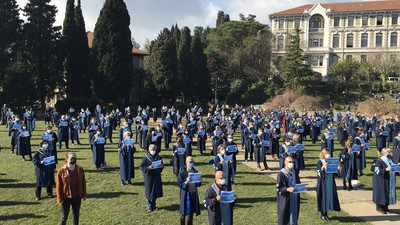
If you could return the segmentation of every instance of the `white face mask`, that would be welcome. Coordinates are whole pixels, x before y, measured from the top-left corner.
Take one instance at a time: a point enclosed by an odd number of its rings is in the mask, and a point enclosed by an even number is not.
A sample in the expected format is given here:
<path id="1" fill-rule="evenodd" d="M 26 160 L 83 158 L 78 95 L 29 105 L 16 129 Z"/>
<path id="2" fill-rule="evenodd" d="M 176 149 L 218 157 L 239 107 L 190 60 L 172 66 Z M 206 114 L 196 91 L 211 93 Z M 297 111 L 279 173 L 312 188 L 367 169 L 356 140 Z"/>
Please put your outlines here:
<path id="1" fill-rule="evenodd" d="M 258 135 L 262 135 L 263 133 L 262 132 L 258 132 Z"/>
<path id="2" fill-rule="evenodd" d="M 97 134 L 100 135 L 102 133 L 99 131 L 97 131 Z"/>
<path id="3" fill-rule="evenodd" d="M 326 154 L 325 157 L 326 159 L 330 158 L 330 154 Z"/>
<path id="4" fill-rule="evenodd" d="M 222 186 L 225 185 L 225 179 L 218 179 L 219 186 L 220 185 Z"/>
<path id="5" fill-rule="evenodd" d="M 222 155 L 226 154 L 225 153 L 225 150 L 221 150 L 220 153 Z"/>
<path id="6" fill-rule="evenodd" d="M 43 149 L 47 149 L 48 148 L 48 144 L 44 144 L 42 145 Z"/>
<path id="7" fill-rule="evenodd" d="M 286 142 L 286 145 L 289 146 L 290 144 L 290 142 Z"/>
<path id="8" fill-rule="evenodd" d="M 232 139 L 228 139 L 229 142 L 232 142 L 234 140 Z"/>
<path id="9" fill-rule="evenodd" d="M 51 130 L 47 130 L 47 133 L 51 133 L 53 131 Z"/>
<path id="10" fill-rule="evenodd" d="M 294 163 L 288 163 L 288 168 L 290 169 L 294 168 Z"/>
<path id="11" fill-rule="evenodd" d="M 155 155 L 156 153 L 156 151 L 152 150 L 154 151 L 150 151 L 151 156 L 152 155 Z"/>

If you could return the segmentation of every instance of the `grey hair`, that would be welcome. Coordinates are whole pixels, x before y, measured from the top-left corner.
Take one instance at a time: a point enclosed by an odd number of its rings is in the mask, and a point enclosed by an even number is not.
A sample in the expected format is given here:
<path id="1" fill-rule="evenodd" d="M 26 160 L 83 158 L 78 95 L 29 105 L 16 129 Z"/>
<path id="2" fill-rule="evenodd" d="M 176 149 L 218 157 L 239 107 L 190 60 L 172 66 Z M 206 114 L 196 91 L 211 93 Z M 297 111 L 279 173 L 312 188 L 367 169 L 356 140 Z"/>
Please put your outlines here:
<path id="1" fill-rule="evenodd" d="M 149 146 L 149 150 L 151 148 L 157 149 L 157 146 L 153 144 L 150 144 Z"/>
<path id="2" fill-rule="evenodd" d="M 380 153 L 382 154 L 380 155 L 384 155 L 390 152 L 390 148 L 383 148 Z"/>

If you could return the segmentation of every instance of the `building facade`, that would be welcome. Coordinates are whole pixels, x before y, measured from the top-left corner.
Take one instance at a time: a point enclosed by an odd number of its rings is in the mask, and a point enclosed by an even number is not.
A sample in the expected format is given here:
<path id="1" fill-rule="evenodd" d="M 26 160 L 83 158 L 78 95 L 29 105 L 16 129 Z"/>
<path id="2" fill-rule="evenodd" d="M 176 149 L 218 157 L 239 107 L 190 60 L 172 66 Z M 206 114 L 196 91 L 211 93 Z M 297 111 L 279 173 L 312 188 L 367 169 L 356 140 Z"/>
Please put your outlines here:
<path id="1" fill-rule="evenodd" d="M 273 55 L 278 62 L 286 52 L 286 48 L 289 42 L 289 35 L 294 34 L 297 27 L 300 29 L 300 46 L 309 57 L 306 63 L 310 64 L 313 70 L 321 75 L 323 80 L 327 80 L 327 72 L 330 65 L 340 60 L 352 58 L 358 60 L 372 60 L 384 57 L 388 59 L 395 59 L 400 52 L 400 45 L 399 41 L 400 29 L 400 0 L 395 0 L 391 1 L 377 1 L 355 2 L 320 4 L 309 4 L 275 13 L 270 15 L 271 28 L 272 32 L 275 36 L 275 41 Z"/>

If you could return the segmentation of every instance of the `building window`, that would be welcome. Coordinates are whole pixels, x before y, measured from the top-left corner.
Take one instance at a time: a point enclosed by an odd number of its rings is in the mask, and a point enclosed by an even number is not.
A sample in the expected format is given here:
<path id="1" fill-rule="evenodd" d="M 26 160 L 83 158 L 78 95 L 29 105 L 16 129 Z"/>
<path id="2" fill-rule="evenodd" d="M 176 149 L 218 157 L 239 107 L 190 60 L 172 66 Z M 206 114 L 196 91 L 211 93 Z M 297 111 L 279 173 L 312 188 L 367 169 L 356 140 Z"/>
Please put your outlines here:
<path id="1" fill-rule="evenodd" d="M 332 57 L 332 64 L 336 63 L 339 59 L 340 58 L 336 55 L 335 55 L 333 56 Z"/>
<path id="2" fill-rule="evenodd" d="M 284 37 L 283 36 L 279 36 L 278 39 L 278 44 L 277 45 L 278 49 L 283 49 L 284 39 Z"/>
<path id="3" fill-rule="evenodd" d="M 376 25 L 379 25 L 377 26 L 382 25 L 383 25 L 383 15 L 379 15 L 375 18 L 377 18 Z"/>
<path id="4" fill-rule="evenodd" d="M 375 47 L 382 47 L 382 33 L 378 33 L 376 34 Z"/>
<path id="5" fill-rule="evenodd" d="M 392 17 L 392 25 L 397 25 L 398 21 L 398 14 L 393 14 Z"/>
<path id="6" fill-rule="evenodd" d="M 314 16 L 311 21 L 311 28 L 323 28 L 322 23 L 322 22 L 321 18 L 317 17 Z"/>
<path id="7" fill-rule="evenodd" d="M 349 26 L 354 26 L 354 16 L 349 16 L 348 19 L 348 26 L 351 27 Z"/>
<path id="8" fill-rule="evenodd" d="M 297 18 L 294 20 L 294 28 L 299 28 L 300 26 L 300 20 L 301 19 Z"/>
<path id="9" fill-rule="evenodd" d="M 361 61 L 366 61 L 367 60 L 367 56 L 365 55 L 361 55 Z"/>
<path id="10" fill-rule="evenodd" d="M 334 17 L 334 27 L 339 27 L 340 25 L 340 17 Z"/>
<path id="11" fill-rule="evenodd" d="M 390 46 L 393 47 L 397 46 L 397 32 L 392 32 L 390 38 L 391 36 L 390 41 Z"/>
<path id="12" fill-rule="evenodd" d="M 347 37 L 346 43 L 346 47 L 351 48 L 353 47 L 353 34 L 348 34 Z"/>
<path id="13" fill-rule="evenodd" d="M 316 55 L 312 56 L 312 58 L 311 65 L 314 66 L 318 66 L 318 56 L 314 56 Z"/>
<path id="14" fill-rule="evenodd" d="M 319 40 L 317 39 L 313 39 L 313 43 L 312 46 L 315 47 L 319 47 Z"/>
<path id="15" fill-rule="evenodd" d="M 333 35 L 332 48 L 338 48 L 339 46 L 339 34 L 335 34 Z"/>
<path id="16" fill-rule="evenodd" d="M 283 29 L 284 27 L 284 20 L 283 19 L 279 19 L 278 23 L 278 27 L 279 29 Z"/>
<path id="17" fill-rule="evenodd" d="M 320 56 L 319 59 L 319 66 L 323 66 L 323 56 Z"/>
<path id="18" fill-rule="evenodd" d="M 346 60 L 348 60 L 352 59 L 352 55 L 346 55 Z"/>
<path id="19" fill-rule="evenodd" d="M 362 35 L 361 33 L 361 47 L 368 47 L 368 35 L 367 33 L 363 33 Z"/>
<path id="20" fill-rule="evenodd" d="M 362 26 L 368 26 L 368 16 L 367 15 L 363 15 L 362 18 Z"/>

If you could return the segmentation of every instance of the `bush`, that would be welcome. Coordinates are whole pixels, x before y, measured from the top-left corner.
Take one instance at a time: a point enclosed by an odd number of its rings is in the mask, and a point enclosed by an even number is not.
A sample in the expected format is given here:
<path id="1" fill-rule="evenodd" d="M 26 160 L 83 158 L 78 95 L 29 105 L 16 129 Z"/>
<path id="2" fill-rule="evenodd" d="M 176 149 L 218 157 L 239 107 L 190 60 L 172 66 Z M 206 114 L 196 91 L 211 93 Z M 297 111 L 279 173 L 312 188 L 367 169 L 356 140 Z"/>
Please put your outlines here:
<path id="1" fill-rule="evenodd" d="M 321 97 L 307 96 L 300 96 L 294 100 L 290 105 L 290 108 L 294 109 L 297 111 L 301 112 L 304 108 L 308 110 L 308 111 L 321 110 L 329 110 L 330 108 L 329 100 Z"/>
<path id="2" fill-rule="evenodd" d="M 267 112 L 271 112 L 273 108 L 274 109 L 275 109 L 283 107 L 289 107 L 292 102 L 297 98 L 297 95 L 292 91 L 287 91 L 280 95 L 276 96 L 273 98 L 264 103 L 261 108 L 265 111 Z"/>

